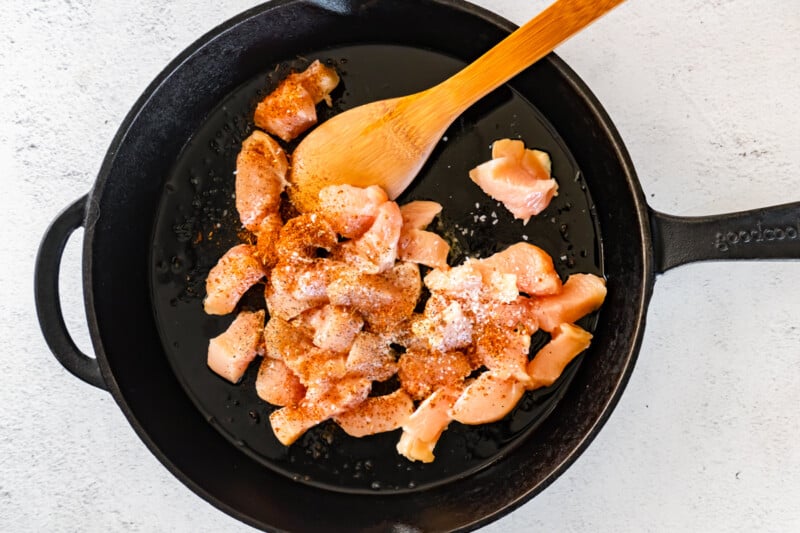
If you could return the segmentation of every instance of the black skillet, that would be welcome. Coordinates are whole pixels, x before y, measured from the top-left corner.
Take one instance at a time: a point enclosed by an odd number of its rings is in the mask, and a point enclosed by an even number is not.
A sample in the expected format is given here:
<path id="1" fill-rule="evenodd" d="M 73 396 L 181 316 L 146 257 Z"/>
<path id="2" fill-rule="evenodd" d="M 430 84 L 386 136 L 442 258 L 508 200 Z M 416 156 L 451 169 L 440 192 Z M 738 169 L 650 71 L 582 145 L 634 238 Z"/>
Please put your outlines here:
<path id="1" fill-rule="evenodd" d="M 263 529 L 301 531 L 428 531 L 473 529 L 509 512 L 546 487 L 582 452 L 608 417 L 628 379 L 639 348 L 655 274 L 682 263 L 704 259 L 800 257 L 799 203 L 738 214 L 692 219 L 670 217 L 649 210 L 620 137 L 591 92 L 564 63 L 552 54 L 474 106 L 450 128 L 418 180 L 400 200 L 435 199 L 445 206 L 436 229 L 453 241 L 452 263 L 471 255 L 483 256 L 525 238 L 553 254 L 560 275 L 589 271 L 607 277 L 609 293 L 601 312 L 582 322 L 596 334 L 592 346 L 553 387 L 528 395 L 504 421 L 477 428 L 453 424 L 440 441 L 433 465 L 411 464 L 395 454 L 396 433 L 360 439 L 349 438 L 332 424 L 321 425 L 287 450 L 276 442 L 265 420 L 272 408 L 255 397 L 253 368 L 240 385 L 228 385 L 205 368 L 206 341 L 224 329 L 231 318 L 207 317 L 201 310 L 204 275 L 223 252 L 240 238 L 232 196 L 234 159 L 242 139 L 251 132 L 253 104 L 285 73 L 318 58 L 337 67 L 343 83 L 333 96 L 336 103 L 322 117 L 371 100 L 410 93 L 443 80 L 505 36 L 515 26 L 475 6 L 455 0 L 274 1 L 244 13 L 204 36 L 170 64 L 137 101 L 112 143 L 93 190 L 60 214 L 46 233 L 36 262 L 36 304 L 44 336 L 60 363 L 82 380 L 110 391 L 140 437 L 165 466 L 200 496 L 238 519 Z M 547 210 L 525 227 L 470 183 L 466 171 L 487 158 L 492 140 L 510 135 L 551 153 L 561 192 Z M 68 336 L 59 310 L 57 282 L 61 252 L 70 233 L 84 226 L 84 275 L 87 317 L 97 360 L 82 355 Z M 263 306 L 258 294 L 248 294 L 242 307 Z"/>

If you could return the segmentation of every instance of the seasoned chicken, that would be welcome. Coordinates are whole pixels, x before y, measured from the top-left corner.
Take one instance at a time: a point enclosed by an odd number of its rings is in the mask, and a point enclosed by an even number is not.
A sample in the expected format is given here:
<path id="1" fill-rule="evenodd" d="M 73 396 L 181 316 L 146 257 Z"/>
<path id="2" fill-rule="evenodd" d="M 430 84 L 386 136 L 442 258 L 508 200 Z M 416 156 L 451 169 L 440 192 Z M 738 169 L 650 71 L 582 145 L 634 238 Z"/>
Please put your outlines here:
<path id="1" fill-rule="evenodd" d="M 237 209 L 243 226 L 256 234 L 262 222 L 268 215 L 277 215 L 281 199 L 281 194 L 287 184 L 286 178 L 288 163 L 284 150 L 268 135 L 259 131 L 255 131 L 242 143 L 242 148 L 237 157 L 235 188 Z"/>
<path id="2" fill-rule="evenodd" d="M 257 105 L 254 116 L 256 126 L 288 142 L 317 123 L 316 104 L 324 100 L 330 107 L 331 103 L 329 94 L 339 84 L 339 76 L 333 68 L 324 65 L 316 59 L 305 71 L 291 74 L 287 77 L 266 97 Z"/>
<path id="3" fill-rule="evenodd" d="M 262 264 L 258 258 L 256 248 L 250 245 L 240 244 L 228 250 L 210 271 L 206 280 L 206 297 L 204 301 L 204 308 L 206 313 L 216 315 L 223 315 L 232 312 L 241 297 L 255 284 L 265 277 L 266 273 Z"/>

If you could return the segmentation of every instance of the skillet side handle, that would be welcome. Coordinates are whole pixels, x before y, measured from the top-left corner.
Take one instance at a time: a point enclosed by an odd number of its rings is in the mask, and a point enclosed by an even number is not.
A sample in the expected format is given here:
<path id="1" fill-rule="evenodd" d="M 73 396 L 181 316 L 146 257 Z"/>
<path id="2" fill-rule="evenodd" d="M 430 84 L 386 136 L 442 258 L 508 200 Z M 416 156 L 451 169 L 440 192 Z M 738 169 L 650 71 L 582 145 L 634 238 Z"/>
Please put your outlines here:
<path id="1" fill-rule="evenodd" d="M 800 201 L 782 205 L 735 213 L 700 217 L 677 217 L 650 210 L 651 228 L 654 240 L 656 267 L 658 274 L 685 263 L 708 260 L 751 259 L 800 259 Z"/>
<path id="2" fill-rule="evenodd" d="M 97 360 L 82 353 L 75 344 L 70 336 L 63 318 L 60 302 L 58 283 L 61 260 L 66 243 L 75 230 L 83 226 L 87 199 L 84 195 L 59 214 L 46 231 L 39 248 L 35 263 L 34 284 L 35 301 L 38 318 L 43 335 L 50 349 L 58 361 L 71 373 L 87 383 L 107 391 Z"/>

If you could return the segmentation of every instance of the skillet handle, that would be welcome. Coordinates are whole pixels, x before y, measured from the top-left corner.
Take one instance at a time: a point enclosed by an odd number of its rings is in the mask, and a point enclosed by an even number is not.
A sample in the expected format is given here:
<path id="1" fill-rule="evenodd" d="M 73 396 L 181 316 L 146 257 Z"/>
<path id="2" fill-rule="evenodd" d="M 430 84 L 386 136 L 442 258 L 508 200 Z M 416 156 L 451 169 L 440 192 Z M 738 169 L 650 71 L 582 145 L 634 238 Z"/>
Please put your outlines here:
<path id="1" fill-rule="evenodd" d="M 655 248 L 656 272 L 661 273 L 669 269 L 686 263 L 707 260 L 750 259 L 800 259 L 800 202 L 786 204 L 736 213 L 699 217 L 677 217 L 650 210 L 651 227 Z"/>
<path id="2" fill-rule="evenodd" d="M 57 216 L 45 233 L 36 258 L 34 278 L 35 301 L 39 323 L 48 346 L 58 361 L 70 372 L 82 380 L 103 390 L 107 390 L 97 360 L 82 353 L 71 338 L 65 324 L 61 308 L 58 284 L 61 260 L 66 243 L 73 232 L 84 224 L 87 196 L 83 196 L 74 202 Z"/>

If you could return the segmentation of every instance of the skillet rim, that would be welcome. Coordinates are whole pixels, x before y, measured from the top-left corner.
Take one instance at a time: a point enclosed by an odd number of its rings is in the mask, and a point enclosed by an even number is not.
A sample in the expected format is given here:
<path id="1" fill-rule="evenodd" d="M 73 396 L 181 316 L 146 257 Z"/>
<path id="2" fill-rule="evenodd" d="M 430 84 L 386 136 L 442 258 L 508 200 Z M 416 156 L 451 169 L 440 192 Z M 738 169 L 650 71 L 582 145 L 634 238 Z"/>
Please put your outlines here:
<path id="1" fill-rule="evenodd" d="M 182 52 L 166 65 L 145 89 L 122 121 L 108 148 L 87 202 L 83 249 L 82 281 L 85 294 L 84 301 L 90 335 L 102 376 L 110 393 L 139 438 L 164 466 L 188 488 L 225 513 L 251 526 L 263 528 L 264 523 L 247 515 L 213 495 L 177 466 L 149 435 L 128 403 L 111 369 L 103 343 L 96 313 L 95 294 L 92 277 L 96 223 L 101 213 L 101 199 L 112 174 L 119 147 L 125 144 L 129 131 L 149 101 L 166 81 L 191 57 L 217 39 L 251 19 L 290 4 L 310 4 L 327 9 L 325 0 L 272 0 L 242 12 L 214 27 L 185 48 Z M 459 526 L 459 530 L 472 530 L 494 521 L 529 501 L 553 482 L 583 453 L 609 418 L 620 398 L 633 371 L 641 346 L 647 311 L 655 280 L 653 244 L 650 226 L 650 213 L 631 159 L 618 131 L 597 98 L 571 68 L 553 52 L 541 60 L 548 61 L 592 112 L 597 123 L 603 130 L 626 174 L 618 179 L 625 181 L 630 192 L 638 225 L 637 229 L 642 253 L 642 284 L 637 289 L 637 296 L 641 292 L 631 333 L 633 342 L 624 360 L 625 367 L 594 422 L 575 444 L 562 462 L 549 470 L 549 474 L 538 484 L 520 493 L 518 497 L 481 518 Z M 512 32 L 517 26 L 494 12 L 463 0 L 424 0 L 481 19 L 506 33 Z"/>

